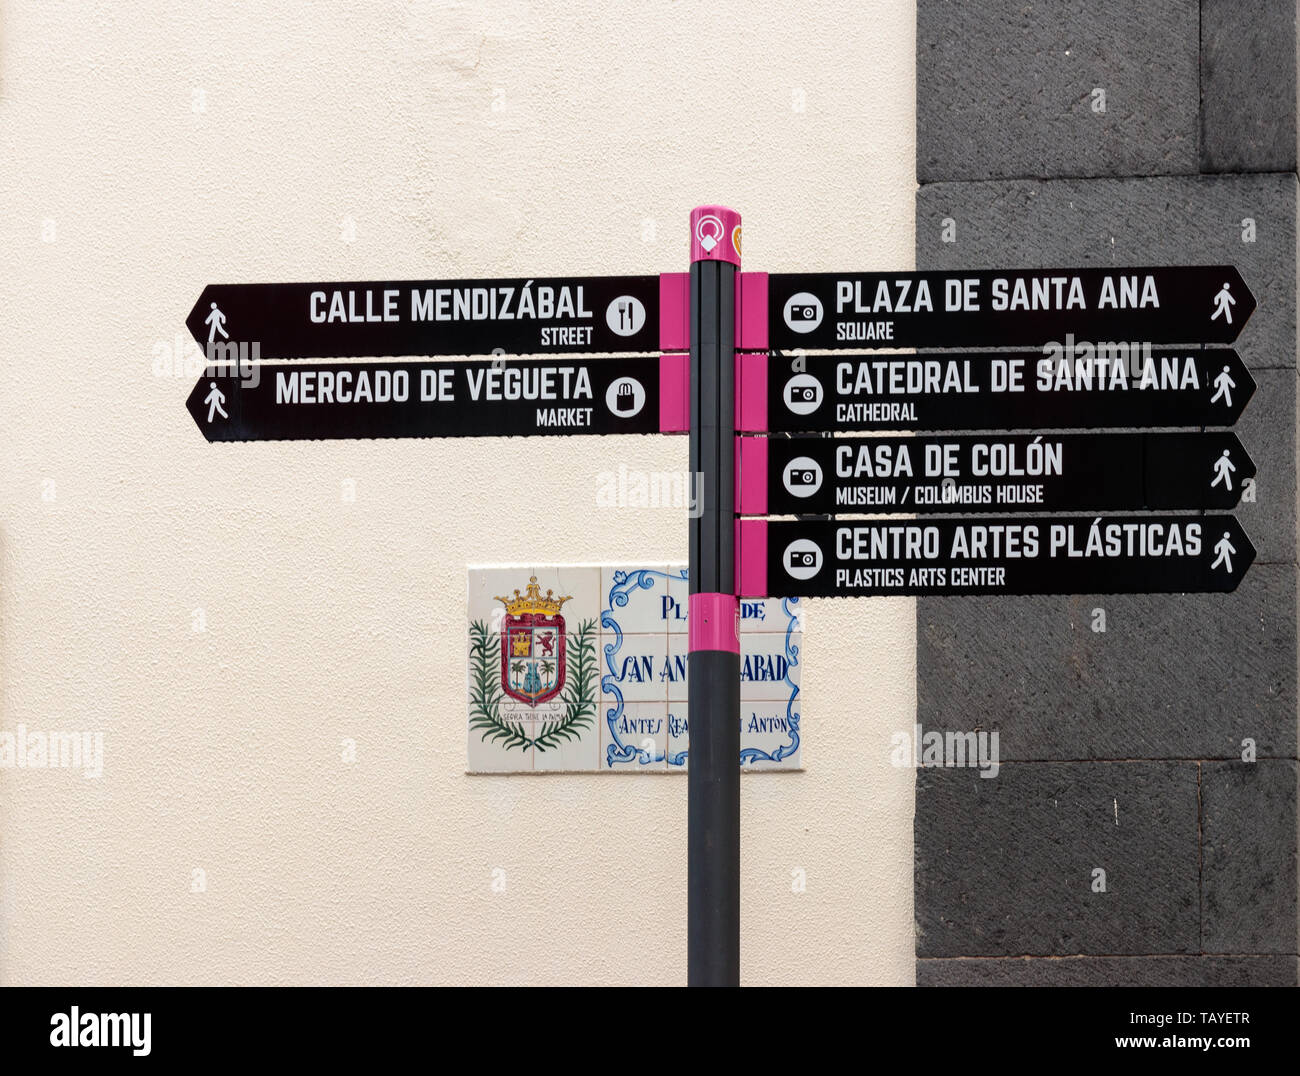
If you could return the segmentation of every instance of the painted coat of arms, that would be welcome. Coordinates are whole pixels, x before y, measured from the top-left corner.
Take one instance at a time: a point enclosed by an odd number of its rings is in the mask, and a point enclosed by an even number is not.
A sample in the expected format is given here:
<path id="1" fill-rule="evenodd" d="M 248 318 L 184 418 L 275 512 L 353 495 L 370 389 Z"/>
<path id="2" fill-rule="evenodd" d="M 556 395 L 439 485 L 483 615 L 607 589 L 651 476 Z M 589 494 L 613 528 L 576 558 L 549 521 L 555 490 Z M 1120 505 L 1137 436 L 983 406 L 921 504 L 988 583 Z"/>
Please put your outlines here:
<path id="1" fill-rule="evenodd" d="M 551 699 L 561 691 L 565 682 L 565 621 L 559 610 L 572 596 L 554 597 L 550 589 L 542 596 L 534 575 L 522 597 L 516 588 L 513 599 L 497 596 L 495 600 L 503 602 L 507 613 L 500 628 L 502 690 L 509 696 L 529 706 L 536 706 Z"/>
<path id="2" fill-rule="evenodd" d="M 497 742 L 503 747 L 546 751 L 579 738 L 593 727 L 596 704 L 595 621 L 585 621 L 570 633 L 560 609 L 572 596 L 556 596 L 550 588 L 544 594 L 533 575 L 524 591 L 515 588 L 513 597 L 495 596 L 506 608 L 497 633 L 481 620 L 470 625 L 470 726 L 486 742 Z"/>

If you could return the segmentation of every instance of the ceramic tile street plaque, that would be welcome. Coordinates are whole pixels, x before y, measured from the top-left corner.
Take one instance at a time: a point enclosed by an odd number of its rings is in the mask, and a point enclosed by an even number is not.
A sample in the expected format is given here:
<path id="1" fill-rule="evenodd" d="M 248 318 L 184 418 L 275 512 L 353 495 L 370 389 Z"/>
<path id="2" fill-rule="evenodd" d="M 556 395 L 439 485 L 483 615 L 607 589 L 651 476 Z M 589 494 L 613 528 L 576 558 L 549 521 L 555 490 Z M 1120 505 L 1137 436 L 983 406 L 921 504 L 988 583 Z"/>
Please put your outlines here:
<path id="1" fill-rule="evenodd" d="M 319 283 L 223 284 L 206 286 L 186 322 L 190 332 L 211 358 L 223 358 L 234 348 L 243 359 L 278 359 L 614 352 L 619 353 L 652 352 L 659 347 L 659 277 L 635 276 Z"/>
<path id="2" fill-rule="evenodd" d="M 1184 433 L 997 434 L 906 437 L 796 437 L 744 438 L 741 443 L 741 513 L 754 515 L 1008 512 L 1232 509 L 1240 500 L 1243 482 L 1256 476 L 1255 466 L 1233 433 Z M 750 467 L 766 472 L 766 480 L 748 481 Z"/>
<path id="3" fill-rule="evenodd" d="M 187 400 L 187 408 L 208 441 L 644 433 L 659 432 L 659 360 L 656 356 L 615 358 L 341 364 L 249 364 L 236 372 L 202 376 Z"/>
<path id="4" fill-rule="evenodd" d="M 1255 301 L 1236 269 L 1229 266 L 1033 269 L 929 272 L 770 274 L 769 338 L 772 347 L 809 349 L 1015 346 L 1065 340 L 1067 333 L 1088 341 L 1142 341 L 1150 343 L 1231 343 L 1255 307 Z"/>
<path id="5" fill-rule="evenodd" d="M 794 366 L 788 357 L 768 358 L 767 428 L 772 431 L 843 432 L 881 430 L 1058 429 L 1120 427 L 1230 426 L 1237 422 L 1256 385 L 1235 351 L 1228 349 L 1152 349 L 1137 345 L 1082 346 L 1043 352 L 927 353 L 904 355 L 809 356 Z"/>
<path id="6" fill-rule="evenodd" d="M 545 565 L 470 568 L 468 582 L 468 771 L 477 773 L 581 771 L 609 773 L 685 773 L 689 769 L 691 716 L 688 704 L 689 579 L 685 564 L 640 563 L 617 566 Z M 740 647 L 740 765 L 751 770 L 793 770 L 801 767 L 803 616 L 799 599 L 753 599 L 738 602 Z"/>
<path id="7" fill-rule="evenodd" d="M 942 519 L 914 521 L 774 522 L 744 521 L 740 531 L 743 556 L 758 548 L 766 571 L 764 594 L 772 596 L 858 597 L 900 595 L 993 595 L 1232 592 L 1255 557 L 1255 550 L 1233 516 L 1149 515 L 1139 517 L 1083 516 Z M 754 581 L 746 578 L 741 585 L 747 594 Z"/>

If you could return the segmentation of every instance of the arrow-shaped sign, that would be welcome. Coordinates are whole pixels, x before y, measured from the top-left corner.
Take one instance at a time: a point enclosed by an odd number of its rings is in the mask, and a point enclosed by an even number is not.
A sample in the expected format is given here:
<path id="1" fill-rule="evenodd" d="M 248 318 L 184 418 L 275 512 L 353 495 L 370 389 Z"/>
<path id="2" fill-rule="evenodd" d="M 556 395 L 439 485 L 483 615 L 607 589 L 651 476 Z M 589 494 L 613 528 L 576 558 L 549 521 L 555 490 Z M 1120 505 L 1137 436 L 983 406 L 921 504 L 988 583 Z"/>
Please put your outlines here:
<path id="1" fill-rule="evenodd" d="M 1255 308 L 1255 301 L 1236 269 L 1229 266 L 1039 269 L 890 273 L 771 274 L 770 279 L 769 336 L 772 347 L 809 349 L 1014 346 L 1066 341 L 1069 336 L 1092 342 L 1231 343 Z"/>
<path id="2" fill-rule="evenodd" d="M 187 319 L 187 327 L 212 361 L 274 359 L 570 353 L 646 353 L 659 349 L 659 278 L 655 276 L 208 285 Z"/>
<path id="3" fill-rule="evenodd" d="M 1257 469 L 1234 434 L 1226 433 L 990 434 L 976 436 L 837 438 L 812 437 L 741 438 L 738 512 L 749 515 L 931 513 L 1229 509 L 1239 503 L 1243 482 L 1254 477 Z"/>
<path id="4" fill-rule="evenodd" d="M 1255 390 L 1255 382 L 1235 352 L 1229 349 L 1152 349 L 1125 345 L 1103 350 L 1077 347 L 1071 352 L 1006 352 L 786 357 L 742 357 L 742 362 L 766 363 L 766 415 L 741 412 L 745 430 L 825 432 L 885 430 L 1044 429 L 1127 427 L 1232 426 Z"/>
<path id="5" fill-rule="evenodd" d="M 248 363 L 236 373 L 209 374 L 200 378 L 185 405 L 208 441 L 644 433 L 660 432 L 660 360 L 656 357 L 351 364 Z"/>
<path id="6" fill-rule="evenodd" d="M 749 519 L 741 522 L 739 588 L 744 596 L 825 597 L 1232 592 L 1256 556 L 1254 548 L 1233 516 L 1066 517 L 976 518 L 911 521 L 773 522 Z"/>

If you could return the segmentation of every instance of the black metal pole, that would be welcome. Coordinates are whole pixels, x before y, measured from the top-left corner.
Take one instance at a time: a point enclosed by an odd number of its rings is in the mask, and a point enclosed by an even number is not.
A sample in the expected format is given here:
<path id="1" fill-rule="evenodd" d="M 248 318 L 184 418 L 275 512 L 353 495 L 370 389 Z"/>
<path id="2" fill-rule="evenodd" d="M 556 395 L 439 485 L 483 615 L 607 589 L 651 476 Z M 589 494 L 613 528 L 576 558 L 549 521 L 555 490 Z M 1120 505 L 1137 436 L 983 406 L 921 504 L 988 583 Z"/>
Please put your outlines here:
<path id="1" fill-rule="evenodd" d="M 690 466 L 696 491 L 695 513 L 690 522 L 689 555 L 690 595 L 688 677 L 689 726 L 688 851 L 688 984 L 692 986 L 739 986 L 740 935 L 739 843 L 740 839 L 740 664 L 735 587 L 735 287 L 739 261 L 739 216 L 721 207 L 707 206 L 692 212 L 693 237 L 690 276 Z"/>

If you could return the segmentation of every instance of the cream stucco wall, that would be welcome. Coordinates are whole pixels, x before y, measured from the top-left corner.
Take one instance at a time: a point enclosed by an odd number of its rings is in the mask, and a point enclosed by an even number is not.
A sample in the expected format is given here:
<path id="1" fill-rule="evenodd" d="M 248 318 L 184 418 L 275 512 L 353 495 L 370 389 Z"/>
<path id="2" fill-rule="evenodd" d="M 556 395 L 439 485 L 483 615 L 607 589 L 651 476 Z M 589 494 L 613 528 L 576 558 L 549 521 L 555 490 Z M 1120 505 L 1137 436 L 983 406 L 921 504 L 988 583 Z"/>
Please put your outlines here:
<path id="1" fill-rule="evenodd" d="M 910 268 L 913 262 L 914 7 L 910 2 L 452 2 L 433 0 L 214 3 L 197 0 L 0 0 L 0 242 L 0 729 L 104 731 L 103 779 L 57 770 L 0 769 L 0 983 L 682 983 L 685 964 L 685 779 L 625 775 L 488 778 L 465 776 L 465 564 L 684 559 L 686 532 L 680 512 L 595 512 L 594 475 L 621 462 L 661 471 L 686 466 L 682 438 L 206 444 L 182 407 L 194 377 L 166 375 L 186 314 L 206 282 L 654 272 L 685 269 L 685 218 L 693 204 L 721 200 L 744 213 L 746 267 L 765 270 Z M 889 733 L 911 727 L 914 711 L 914 608 L 902 601 L 811 603 L 806 637 L 804 773 L 744 779 L 743 976 L 747 983 L 912 983 L 912 772 L 889 767 Z M 523 507 L 511 469 L 526 448 L 535 492 Z M 807 871 L 807 893 L 791 893 L 791 869 Z M 207 892 L 190 892 L 195 868 L 205 871 Z"/>

